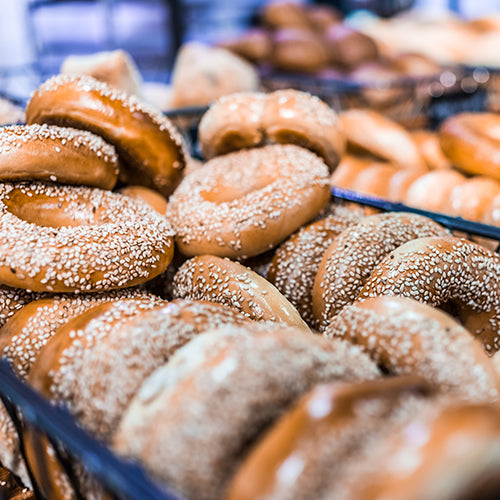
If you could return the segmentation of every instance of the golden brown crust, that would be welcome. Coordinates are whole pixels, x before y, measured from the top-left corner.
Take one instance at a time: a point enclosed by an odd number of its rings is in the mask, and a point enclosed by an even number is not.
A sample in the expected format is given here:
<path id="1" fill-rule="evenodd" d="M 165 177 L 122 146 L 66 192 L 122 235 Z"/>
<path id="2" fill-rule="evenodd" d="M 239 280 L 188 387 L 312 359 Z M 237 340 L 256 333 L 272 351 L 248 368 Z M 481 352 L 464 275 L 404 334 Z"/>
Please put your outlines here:
<path id="1" fill-rule="evenodd" d="M 427 165 L 430 170 L 438 170 L 451 168 L 453 163 L 445 156 L 441 147 L 438 133 L 428 130 L 419 129 L 411 132 L 411 135 L 419 150 Z"/>
<path id="2" fill-rule="evenodd" d="M 500 122 L 500 115 L 492 113 L 462 113 L 451 117 L 444 121 L 440 128 L 440 142 L 443 152 L 451 161 L 455 167 L 467 173 L 489 176 L 500 180 L 500 140 L 499 136 Z"/>
<path id="3" fill-rule="evenodd" d="M 167 201 L 164 196 L 153 190 L 144 186 L 133 185 L 122 188 L 119 192 L 134 199 L 142 200 L 157 212 L 162 215 L 165 215 L 167 210 Z"/>
<path id="4" fill-rule="evenodd" d="M 173 232 L 167 220 L 145 205 L 122 195 L 94 188 L 46 185 L 38 183 L 25 184 L 0 184 L 0 232 L 10 236 L 0 239 L 0 282 L 12 287 L 21 287 L 29 290 L 54 292 L 99 291 L 122 288 L 145 282 L 163 272 L 173 257 Z"/>
<path id="5" fill-rule="evenodd" d="M 411 241 L 394 250 L 377 265 L 359 294 L 358 300 L 383 295 L 395 295 L 412 298 L 436 307 L 451 307 L 456 309 L 456 314 L 464 326 L 481 341 L 487 353 L 492 356 L 500 347 L 500 294 L 500 256 L 480 245 L 464 239 L 448 237 L 426 237 Z"/>
<path id="6" fill-rule="evenodd" d="M 114 148 L 99 137 L 89 132 L 54 126 L 36 124 L 5 127 L 0 130 L 0 181 L 41 181 L 97 187 L 104 189 L 112 189 L 116 183 L 118 174 L 118 158 Z"/>
<path id="7" fill-rule="evenodd" d="M 315 155 L 307 150 L 291 145 L 275 145 L 245 150 L 215 158 L 184 179 L 169 201 L 167 214 L 176 232 L 176 242 L 181 252 L 189 256 L 208 254 L 231 257 L 251 257 L 272 248 L 303 224 L 316 216 L 326 205 L 329 198 L 328 171 L 326 165 Z"/>
<path id="8" fill-rule="evenodd" d="M 400 125 L 378 113 L 367 109 L 353 109 L 340 113 L 340 120 L 348 144 L 368 152 L 379 158 L 384 159 L 403 168 L 421 170 L 427 170 L 426 165 L 419 151 L 410 134 Z"/>
<path id="9" fill-rule="evenodd" d="M 453 190 L 464 183 L 466 179 L 460 172 L 450 169 L 444 169 L 423 174 L 412 183 L 407 190 L 405 198 L 402 201 L 408 205 L 427 210 L 437 212 L 450 213 L 450 195 Z"/>
<path id="10" fill-rule="evenodd" d="M 28 124 L 43 123 L 73 127 L 91 131 L 101 136 L 111 144 L 115 146 L 123 166 L 119 176 L 125 183 L 144 185 L 167 195 L 173 191 L 181 179 L 186 160 L 186 155 L 182 138 L 170 121 L 158 112 L 131 96 L 89 76 L 76 77 L 67 75 L 58 75 L 45 82 L 33 95 L 26 108 L 26 119 Z"/>
<path id="11" fill-rule="evenodd" d="M 344 139 L 336 113 L 325 103 L 318 98 L 304 92 L 288 89 L 273 92 L 267 95 L 260 93 L 241 93 L 219 99 L 207 112 L 200 121 L 199 132 L 200 141 L 204 157 L 209 158 L 243 148 L 261 146 L 268 143 L 295 144 L 311 150 L 323 158 L 331 172 L 336 167 L 344 150 Z"/>
<path id="12" fill-rule="evenodd" d="M 210 255 L 204 255 L 190 259 L 184 263 L 174 277 L 174 297 L 186 299 L 206 300 L 222 304 L 235 309 L 254 320 L 279 322 L 305 330 L 309 330 L 307 326 L 295 308 L 271 283 L 248 268 L 236 262 Z"/>
<path id="13" fill-rule="evenodd" d="M 489 211 L 494 198 L 500 194 L 500 183 L 496 180 L 489 177 L 477 176 L 466 180 L 464 183 L 460 184 L 453 189 L 450 194 L 449 205 L 449 213 L 469 220 L 483 222 L 487 220 Z"/>

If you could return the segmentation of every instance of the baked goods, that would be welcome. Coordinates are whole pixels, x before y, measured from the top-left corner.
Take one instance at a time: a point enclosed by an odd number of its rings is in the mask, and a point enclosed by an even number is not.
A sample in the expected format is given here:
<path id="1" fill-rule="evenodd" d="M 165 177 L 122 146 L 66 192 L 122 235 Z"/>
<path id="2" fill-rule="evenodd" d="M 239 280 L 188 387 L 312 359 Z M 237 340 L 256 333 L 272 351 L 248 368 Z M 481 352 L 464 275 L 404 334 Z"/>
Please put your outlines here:
<path id="1" fill-rule="evenodd" d="M 500 127 L 500 115 L 493 113 L 463 113 L 453 116 L 444 121 L 440 128 L 440 143 L 444 153 L 458 169 L 471 174 L 487 175 L 500 181 L 500 137 L 499 133 Z"/>
<path id="2" fill-rule="evenodd" d="M 26 108 L 26 120 L 28 124 L 43 123 L 73 127 L 91 131 L 103 137 L 106 141 L 115 146 L 121 162 L 120 179 L 128 184 L 144 185 L 156 190 L 165 195 L 170 194 L 180 181 L 186 161 L 186 154 L 182 138 L 176 129 L 167 118 L 134 97 L 116 89 L 89 76 L 78 77 L 66 75 L 58 75 L 48 80 L 33 94 Z"/>
<path id="3" fill-rule="evenodd" d="M 9 362 L 16 374 L 22 378 L 26 378 L 30 371 L 32 365 L 41 351 L 61 326 L 88 310 L 102 303 L 135 297 L 141 297 L 146 298 L 146 293 L 135 289 L 126 289 L 102 293 L 72 295 L 66 294 L 51 296 L 45 294 L 44 298 L 40 298 L 25 305 L 6 321 L 0 329 L 0 354 Z"/>
<path id="4" fill-rule="evenodd" d="M 450 159 L 446 157 L 442 150 L 439 139 L 439 134 L 433 131 L 420 129 L 411 132 L 412 138 L 420 152 L 420 153 L 430 170 L 434 170 L 447 169 L 453 167 Z"/>
<path id="5" fill-rule="evenodd" d="M 421 379 L 414 377 L 396 378 L 354 383 L 335 383 L 318 385 L 301 398 L 270 430 L 254 448 L 237 472 L 228 490 L 226 498 L 230 500 L 248 500 L 258 498 L 270 498 L 278 500 L 316 498 L 353 498 L 349 495 L 339 496 L 339 491 L 345 483 L 346 470 L 354 469 L 354 462 L 359 462 L 364 448 L 394 430 L 400 421 L 408 418 L 408 412 L 422 408 L 433 395 L 432 389 Z M 376 465 L 383 468 L 383 462 Z"/>
<path id="6" fill-rule="evenodd" d="M 243 148 L 260 146 L 271 143 L 284 144 L 295 144 L 311 150 L 323 158 L 331 172 L 335 169 L 344 150 L 344 140 L 336 113 L 320 99 L 304 92 L 290 89 L 272 92 L 266 95 L 261 93 L 247 94 L 237 94 L 223 98 L 213 104 L 201 120 L 199 128 L 199 138 L 204 157 L 209 158 Z"/>
<path id="7" fill-rule="evenodd" d="M 172 107 L 203 106 L 208 104 L 223 96 L 237 92 L 256 91 L 259 85 L 259 78 L 257 72 L 247 61 L 225 49 L 212 47 L 196 42 L 184 43 L 178 53 L 172 72 Z"/>
<path id="8" fill-rule="evenodd" d="M 4 285 L 0 285 L 0 328 L 4 325 L 6 321 L 25 305 L 42 297 L 42 294 L 22 289 L 9 287 Z"/>
<path id="9" fill-rule="evenodd" d="M 167 205 L 167 200 L 161 195 L 157 192 L 151 189 L 144 186 L 131 185 L 123 188 L 119 191 L 122 194 L 130 197 L 136 199 L 141 200 L 147 204 L 157 212 L 162 215 L 166 215 Z"/>
<path id="10" fill-rule="evenodd" d="M 353 109 L 341 113 L 340 118 L 343 130 L 347 140 L 348 147 L 353 147 L 357 150 L 370 153 L 376 157 L 389 161 L 403 168 L 409 168 L 426 170 L 426 165 L 419 151 L 408 132 L 401 126 L 380 114 L 371 110 Z"/>
<path id="11" fill-rule="evenodd" d="M 452 191 L 457 187 L 463 184 L 467 180 L 460 172 L 450 169 L 429 172 L 416 179 L 408 189 L 404 199 L 405 203 L 411 206 L 437 212 L 449 212 L 449 199 Z"/>
<path id="12" fill-rule="evenodd" d="M 83 185 L 105 189 L 111 189 L 115 186 L 118 175 L 118 158 L 114 148 L 105 142 L 102 138 L 87 131 L 81 131 L 70 128 L 36 124 L 25 126 L 20 125 L 0 128 L 0 181 L 11 181 L 34 180 L 67 184 Z"/>
<path id="13" fill-rule="evenodd" d="M 412 298 L 429 304 L 435 307 L 451 307 L 464 326 L 468 330 L 480 340 L 488 354 L 492 355 L 499 350 L 499 318 L 500 313 L 498 291 L 500 287 L 500 256 L 480 245 L 464 239 L 448 237 L 427 237 L 410 241 L 391 252 L 376 266 L 360 292 L 358 300 L 381 295 L 394 295 Z"/>
<path id="14" fill-rule="evenodd" d="M 439 310 L 404 297 L 381 296 L 354 303 L 342 309 L 338 315 L 333 318 L 324 331 L 324 335 L 331 338 L 341 338 L 361 347 L 384 372 L 394 375 L 412 374 L 421 376 L 444 392 L 454 394 L 463 399 L 473 402 L 493 402 L 499 399 L 500 381 L 492 363 L 482 347 L 467 330 L 449 316 Z"/>
<path id="15" fill-rule="evenodd" d="M 324 68 L 327 64 L 329 57 L 327 49 L 318 35 L 309 29 L 291 28 L 284 28 L 274 32 L 272 36 L 272 49 L 270 60 L 274 66 L 286 71 L 304 73 L 314 73 Z"/>
<path id="16" fill-rule="evenodd" d="M 235 309 L 251 319 L 256 320 L 282 323 L 308 331 L 307 326 L 293 305 L 269 282 L 248 268 L 236 262 L 210 255 L 202 255 L 188 260 L 179 269 L 174 277 L 174 297 L 186 299 L 206 300 L 222 304 Z"/>
<path id="17" fill-rule="evenodd" d="M 449 203 L 447 211 L 451 214 L 473 221 L 485 221 L 494 198 L 500 194 L 500 182 L 490 177 L 478 176 L 468 179 L 464 182 L 456 186 L 451 192 L 449 198 Z"/>
<path id="18" fill-rule="evenodd" d="M 240 151 L 215 158 L 185 178 L 169 200 L 167 214 L 176 234 L 176 242 L 181 252 L 188 256 L 211 254 L 223 257 L 250 257 L 263 252 L 275 246 L 304 223 L 316 216 L 326 205 L 329 199 L 328 172 L 326 165 L 313 153 L 293 145 L 274 145 Z"/>
<path id="19" fill-rule="evenodd" d="M 407 241 L 426 236 L 446 236 L 450 233 L 434 221 L 418 215 L 406 213 L 386 213 L 363 218 L 360 223 L 349 227 L 335 238 L 324 254 L 316 278 L 313 291 L 313 310 L 320 330 L 324 329 L 332 318 L 345 306 L 355 301 L 365 282 L 369 280 L 377 265 L 381 261 L 395 249 Z"/>
<path id="20" fill-rule="evenodd" d="M 332 214 L 327 216 L 323 219 L 302 228 L 277 248 L 267 271 L 267 279 L 295 306 L 302 317 L 310 326 L 315 326 L 315 321 L 312 309 L 312 295 L 315 278 L 324 253 L 331 243 L 334 237 L 351 225 L 358 223 L 360 219 L 359 215 L 343 207 L 337 207 Z"/>
<path id="21" fill-rule="evenodd" d="M 500 444 L 497 405 L 469 404 L 436 396 L 426 384 L 414 376 L 361 383 L 337 383 L 317 386 L 299 401 L 293 410 L 284 415 L 252 452 L 239 470 L 228 491 L 226 498 L 232 500 L 263 498 L 276 499 L 339 498 L 347 500 L 379 500 L 391 498 L 414 500 L 443 500 L 493 497 L 497 494 Z"/>
<path id="22" fill-rule="evenodd" d="M 223 491 L 248 447 L 296 398 L 308 390 L 316 383 L 337 380 L 354 380 L 376 378 L 379 372 L 373 363 L 355 347 L 341 341 L 333 343 L 318 336 L 288 327 L 257 324 L 251 328 L 244 329 L 224 328 L 204 333 L 176 352 L 167 364 L 156 371 L 144 384 L 122 420 L 114 442 L 117 451 L 140 460 L 149 471 L 188 498 L 207 499 L 223 498 Z M 194 449 L 202 449 L 204 453 L 193 453 Z"/>
<path id="23" fill-rule="evenodd" d="M 173 232 L 167 220 L 144 205 L 125 196 L 94 188 L 46 185 L 41 183 L 21 184 L 6 184 L 0 184 L 0 231 L 7 235 L 0 243 L 0 282 L 5 285 L 37 291 L 60 292 L 89 291 L 100 291 L 128 287 L 144 282 L 163 272 L 173 257 Z"/>
<path id="24" fill-rule="evenodd" d="M 338 65 L 346 69 L 352 69 L 366 62 L 375 60 L 379 57 L 377 45 L 369 36 L 353 29 L 342 23 L 338 23 L 329 27 L 325 34 L 325 43 L 331 63 Z"/>
<path id="25" fill-rule="evenodd" d="M 65 58 L 60 69 L 60 74 L 67 74 L 76 76 L 83 75 L 88 75 L 98 80 L 124 91 L 129 94 L 140 96 L 142 80 L 141 76 L 130 54 L 122 50 L 114 50 L 116 51 L 103 52 L 87 55 L 72 55 Z"/>

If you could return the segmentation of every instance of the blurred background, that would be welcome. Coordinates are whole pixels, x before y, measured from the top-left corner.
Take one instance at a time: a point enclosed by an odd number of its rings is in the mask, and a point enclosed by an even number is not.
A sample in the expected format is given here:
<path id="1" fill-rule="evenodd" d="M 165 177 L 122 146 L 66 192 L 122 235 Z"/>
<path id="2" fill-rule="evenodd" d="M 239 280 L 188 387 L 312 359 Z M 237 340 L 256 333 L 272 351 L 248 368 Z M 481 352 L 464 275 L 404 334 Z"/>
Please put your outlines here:
<path id="1" fill-rule="evenodd" d="M 266 2 L 262 0 L 170 0 L 0 0 L 0 92 L 15 98 L 25 99 L 42 80 L 59 71 L 63 59 L 70 54 L 87 54 L 120 48 L 131 54 L 145 81 L 168 82 L 177 51 L 183 42 L 197 40 L 212 44 L 236 36 L 255 23 L 258 13 Z M 500 1 L 496 0 L 379 0 L 339 0 L 328 3 L 339 9 L 354 25 L 369 15 L 392 16 L 411 8 L 428 16 L 438 16 L 450 12 L 468 18 L 483 16 L 500 9 Z"/>

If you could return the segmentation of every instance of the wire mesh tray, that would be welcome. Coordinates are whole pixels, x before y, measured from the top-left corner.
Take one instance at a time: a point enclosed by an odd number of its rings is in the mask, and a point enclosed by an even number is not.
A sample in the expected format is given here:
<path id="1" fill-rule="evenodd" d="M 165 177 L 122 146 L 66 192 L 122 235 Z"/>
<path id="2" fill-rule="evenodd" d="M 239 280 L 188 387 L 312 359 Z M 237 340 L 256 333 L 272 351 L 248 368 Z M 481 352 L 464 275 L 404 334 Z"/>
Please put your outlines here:
<path id="1" fill-rule="evenodd" d="M 369 108 L 379 112 L 410 128 L 423 127 L 435 127 L 447 117 L 462 111 L 481 111 L 487 108 L 486 82 L 480 74 L 464 67 L 444 68 L 442 72 L 434 75 L 423 77 L 403 78 L 386 82 L 361 83 L 346 79 L 324 78 L 310 75 L 279 73 L 272 71 L 262 71 L 261 76 L 264 87 L 269 90 L 293 88 L 309 92 L 321 98 L 337 111 L 355 108 Z"/>

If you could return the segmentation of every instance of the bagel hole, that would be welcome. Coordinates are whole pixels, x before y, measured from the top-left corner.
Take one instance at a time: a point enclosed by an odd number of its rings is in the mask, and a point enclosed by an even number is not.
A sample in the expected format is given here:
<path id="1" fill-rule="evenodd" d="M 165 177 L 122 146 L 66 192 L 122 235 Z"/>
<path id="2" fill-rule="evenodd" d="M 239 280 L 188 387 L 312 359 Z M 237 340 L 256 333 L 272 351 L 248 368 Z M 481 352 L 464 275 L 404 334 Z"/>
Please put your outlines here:
<path id="1" fill-rule="evenodd" d="M 270 139 L 274 140 L 276 143 L 283 144 L 293 144 L 302 147 L 311 151 L 316 154 L 325 161 L 324 151 L 318 144 L 311 141 L 306 135 L 290 130 L 280 130 L 275 132 L 270 135 Z"/>
<path id="2" fill-rule="evenodd" d="M 249 137 L 236 132 L 231 132 L 223 135 L 216 147 L 217 153 L 219 155 L 223 155 L 235 151 L 247 148 L 252 147 L 258 146 L 260 142 L 256 142 L 253 137 Z"/>
<path id="3" fill-rule="evenodd" d="M 65 227 L 73 227 L 93 224 L 95 221 L 97 209 L 84 202 L 71 202 L 37 193 L 30 196 L 26 193 L 19 190 L 15 190 L 10 193 L 8 198 L 4 199 L 4 203 L 7 209 L 10 213 L 23 221 L 41 226 L 56 228 Z"/>

